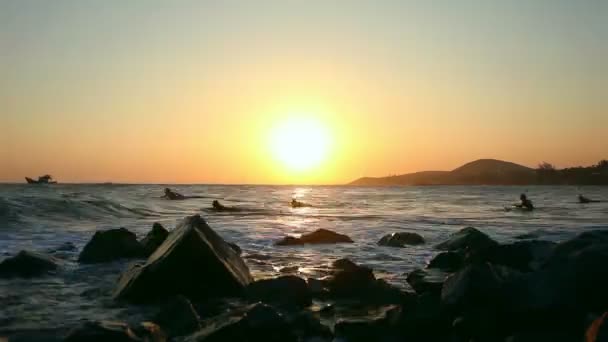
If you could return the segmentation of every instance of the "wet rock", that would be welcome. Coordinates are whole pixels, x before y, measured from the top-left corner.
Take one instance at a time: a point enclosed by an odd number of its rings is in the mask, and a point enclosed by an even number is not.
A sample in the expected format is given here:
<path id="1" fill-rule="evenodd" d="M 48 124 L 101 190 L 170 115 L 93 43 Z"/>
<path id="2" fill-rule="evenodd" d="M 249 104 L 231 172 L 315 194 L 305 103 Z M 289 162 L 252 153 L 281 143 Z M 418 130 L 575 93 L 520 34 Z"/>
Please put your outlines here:
<path id="1" fill-rule="evenodd" d="M 228 242 L 228 245 L 239 255 L 243 254 L 242 253 L 242 249 L 235 243 L 232 243 Z"/>
<path id="2" fill-rule="evenodd" d="M 287 320 L 293 332 L 298 336 L 299 340 L 304 341 L 316 340 L 323 341 L 331 341 L 333 338 L 333 334 L 330 328 L 322 324 L 318 318 L 310 311 L 303 311 L 291 316 Z"/>
<path id="3" fill-rule="evenodd" d="M 406 279 L 408 283 L 413 288 L 416 293 L 421 294 L 427 292 L 431 292 L 436 294 L 440 294 L 445 280 L 447 276 L 444 272 L 431 269 L 427 270 L 417 269 L 408 274 Z"/>
<path id="4" fill-rule="evenodd" d="M 376 279 L 371 269 L 367 267 L 358 265 L 348 259 L 339 259 L 334 262 L 333 266 L 335 270 L 331 278 L 328 279 L 328 287 L 332 295 L 344 297 L 357 296 L 364 293 L 370 289 L 373 288 L 376 283 Z"/>
<path id="5" fill-rule="evenodd" d="M 414 301 L 402 307 L 401 317 L 399 323 L 401 334 L 406 341 L 448 341 L 447 336 L 451 333 L 450 318 L 442 308 L 441 301 L 439 296 L 430 292 L 426 292 L 416 297 Z"/>
<path id="6" fill-rule="evenodd" d="M 16 255 L 17 256 L 7 258 L 0 263 L 0 278 L 21 277 L 33 277 L 42 275 L 57 269 L 59 265 L 58 265 L 57 260 L 50 256 L 41 253 L 23 250 Z"/>
<path id="7" fill-rule="evenodd" d="M 85 246 L 79 256 L 78 261 L 84 263 L 93 263 L 108 262 L 123 258 L 131 258 L 144 257 L 145 253 L 142 245 L 138 242 L 135 234 L 124 228 L 97 231 L 89 242 Z"/>
<path id="8" fill-rule="evenodd" d="M 124 342 L 139 341 L 162 342 L 166 341 L 166 337 L 157 325 L 149 322 L 145 322 L 135 327 L 131 327 L 126 323 L 122 322 L 104 321 L 88 321 L 70 331 L 64 340 L 66 342 Z"/>
<path id="9" fill-rule="evenodd" d="M 318 244 L 323 244 L 346 243 L 353 243 L 352 239 L 346 235 L 341 234 L 325 229 L 319 229 L 307 234 L 303 234 L 300 238 L 288 236 L 275 243 L 279 246 L 288 245 Z"/>
<path id="10" fill-rule="evenodd" d="M 502 284 L 510 277 L 515 277 L 518 273 L 515 271 L 507 268 L 486 263 L 470 265 L 456 273 L 449 276 L 445 281 L 441 291 L 441 299 L 443 305 L 459 310 L 470 308 L 487 307 L 491 307 L 497 310 L 503 305 L 504 296 L 502 289 Z"/>
<path id="11" fill-rule="evenodd" d="M 153 321 L 159 325 L 170 337 L 185 336 L 195 332 L 201 329 L 200 318 L 189 300 L 183 296 L 178 296 L 168 300 L 161 308 L 159 312 L 155 317 Z"/>
<path id="12" fill-rule="evenodd" d="M 241 313 L 229 313 L 205 322 L 205 328 L 185 339 L 186 342 L 222 342 L 226 341 L 279 342 L 295 342 L 299 340 L 282 314 L 278 313 L 274 308 L 264 304 L 258 303 L 245 308 Z"/>
<path id="13" fill-rule="evenodd" d="M 459 250 L 481 250 L 498 245 L 496 241 L 492 240 L 488 235 L 472 227 L 467 227 L 462 229 L 450 237 L 450 239 L 437 245 L 436 248 L 442 250 L 454 251 Z"/>
<path id="14" fill-rule="evenodd" d="M 439 269 L 450 272 L 455 271 L 461 268 L 464 264 L 465 255 L 461 252 L 446 251 L 438 254 L 430 261 L 427 267 L 430 269 Z"/>
<path id="15" fill-rule="evenodd" d="M 474 253 L 470 253 L 467 257 L 467 262 L 489 262 L 493 264 L 506 266 L 524 272 L 526 272 L 538 269 L 545 263 L 552 254 L 556 245 L 554 242 L 533 240 L 527 241 L 519 241 L 514 243 L 502 245 L 497 245 Z"/>
<path id="16" fill-rule="evenodd" d="M 291 275 L 259 280 L 252 283 L 247 287 L 247 293 L 249 298 L 258 301 L 280 305 L 297 306 L 308 306 L 312 304 L 312 295 L 310 290 L 307 285 L 306 281 L 299 277 Z"/>
<path id="17" fill-rule="evenodd" d="M 585 249 L 592 246 L 599 246 L 608 244 L 608 230 L 597 230 L 593 231 L 585 232 L 569 240 L 559 243 L 554 249 L 549 262 L 555 264 L 565 262 L 572 257 L 576 257 L 576 254 Z"/>
<path id="18" fill-rule="evenodd" d="M 353 342 L 360 342 L 373 341 L 386 342 L 401 341 L 399 334 L 398 326 L 401 314 L 401 307 L 392 305 L 380 308 L 377 313 L 374 313 L 367 317 L 360 317 L 340 319 L 336 322 L 334 329 L 336 338 L 344 341 Z"/>
<path id="19" fill-rule="evenodd" d="M 317 297 L 322 296 L 328 294 L 328 283 L 327 279 L 323 279 L 307 278 L 307 284 L 310 291 L 312 295 Z"/>
<path id="20" fill-rule="evenodd" d="M 147 257 L 154 253 L 159 246 L 163 243 L 169 234 L 169 232 L 159 223 L 155 222 L 151 230 L 141 241 L 141 245 L 143 246 L 144 253 Z"/>
<path id="21" fill-rule="evenodd" d="M 425 242 L 424 238 L 420 235 L 416 233 L 406 232 L 401 232 L 397 233 L 394 233 L 383 236 L 378 242 L 378 245 L 382 246 L 395 247 L 403 247 L 406 245 L 417 245 L 424 244 Z"/>
<path id="22" fill-rule="evenodd" d="M 587 342 L 604 342 L 608 341 L 608 312 L 604 312 L 603 314 L 593 321 L 587 330 L 585 336 Z"/>
<path id="23" fill-rule="evenodd" d="M 245 287 L 253 280 L 245 263 L 223 239 L 213 231 L 199 215 L 195 215 L 186 218 L 173 230 L 165 241 L 143 266 L 135 266 L 123 273 L 114 294 L 115 298 L 135 302 L 148 302 L 180 294 L 192 299 L 200 299 L 227 296 L 237 296 L 243 294 Z"/>

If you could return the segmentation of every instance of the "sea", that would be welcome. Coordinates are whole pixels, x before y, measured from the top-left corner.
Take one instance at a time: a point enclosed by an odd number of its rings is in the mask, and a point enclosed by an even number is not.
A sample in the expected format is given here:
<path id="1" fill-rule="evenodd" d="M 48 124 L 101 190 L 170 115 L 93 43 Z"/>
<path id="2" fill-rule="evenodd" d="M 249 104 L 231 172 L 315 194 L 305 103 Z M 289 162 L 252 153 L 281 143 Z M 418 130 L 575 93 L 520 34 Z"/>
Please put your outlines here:
<path id="1" fill-rule="evenodd" d="M 61 261 L 61 268 L 56 274 L 30 279 L 0 279 L 0 335 L 20 331 L 68 328 L 85 320 L 146 318 L 149 313 L 142 307 L 125 306 L 112 300 L 111 295 L 120 274 L 134 260 L 125 260 L 102 264 L 82 265 L 77 262 L 78 253 L 97 230 L 125 227 L 142 238 L 157 221 L 170 230 L 186 216 L 199 214 L 227 241 L 238 244 L 254 277 L 258 279 L 292 273 L 304 277 L 320 277 L 326 274 L 332 261 L 345 257 L 374 269 L 376 276 L 405 289 L 409 289 L 405 279 L 407 273 L 426 264 L 438 252 L 432 247 L 463 227 L 474 226 L 500 242 L 515 241 L 520 235 L 531 233 L 545 240 L 560 241 L 591 229 L 608 229 L 608 187 L 578 186 L 459 186 L 385 187 L 221 185 L 151 185 L 87 184 L 32 185 L 0 184 L 0 260 L 13 255 L 24 249 L 51 253 Z M 274 246 L 275 242 L 286 235 L 299 235 L 323 228 L 348 235 L 355 241 L 351 244 L 288 246 Z M 425 245 L 396 248 L 377 246 L 381 236 L 395 232 L 416 232 L 426 239 Z M 520 193 L 526 193 L 537 209 L 531 212 L 508 210 L 518 200 Z M 165 187 L 196 198 L 178 201 L 161 199 Z M 215 212 L 209 209 L 215 198 L 225 205 L 239 208 L 239 212 Z M 579 204 L 576 197 L 580 193 L 604 203 Z M 293 209 L 288 205 L 293 197 L 311 206 Z M 78 250 L 57 251 L 64 243 L 73 243 Z"/>

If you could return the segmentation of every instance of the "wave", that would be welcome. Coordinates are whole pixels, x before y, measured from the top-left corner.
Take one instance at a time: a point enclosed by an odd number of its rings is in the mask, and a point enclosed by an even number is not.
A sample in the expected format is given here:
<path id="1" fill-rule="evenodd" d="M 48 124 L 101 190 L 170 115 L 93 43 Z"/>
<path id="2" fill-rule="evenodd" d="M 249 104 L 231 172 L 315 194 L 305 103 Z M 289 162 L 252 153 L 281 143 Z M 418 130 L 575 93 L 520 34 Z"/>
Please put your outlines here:
<path id="1" fill-rule="evenodd" d="M 23 196 L 10 199 L 0 198 L 0 223 L 12 223 L 34 218 L 51 218 L 56 220 L 65 219 L 86 219 L 93 220 L 110 217 L 119 218 L 125 218 L 134 217 L 138 218 L 157 216 L 161 214 L 149 209 L 127 206 L 111 200 L 98 198 L 90 199 L 79 199 L 78 196 L 62 196 L 58 198 L 50 197 L 28 196 Z"/>

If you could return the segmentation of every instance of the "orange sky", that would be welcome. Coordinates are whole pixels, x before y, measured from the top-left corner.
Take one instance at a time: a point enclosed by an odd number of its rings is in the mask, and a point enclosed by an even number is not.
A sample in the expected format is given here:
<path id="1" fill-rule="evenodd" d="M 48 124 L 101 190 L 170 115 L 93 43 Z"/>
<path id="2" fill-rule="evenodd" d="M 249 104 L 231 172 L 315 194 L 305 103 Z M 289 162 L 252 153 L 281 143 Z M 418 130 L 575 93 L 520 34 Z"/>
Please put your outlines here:
<path id="1" fill-rule="evenodd" d="M 600 4 L 573 4 L 565 1 L 501 2 L 432 5 L 410 1 L 353 2 L 348 8 L 319 1 L 299 2 L 269 1 L 265 6 L 220 4 L 136 2 L 123 6 L 117 1 L 100 4 L 57 1 L 53 4 L 21 2 L 0 3 L 0 135 L 0 181 L 21 182 L 24 177 L 50 173 L 63 182 L 275 183 L 345 183 L 361 176 L 379 176 L 423 170 L 448 170 L 477 158 L 497 158 L 532 166 L 546 160 L 560 167 L 591 164 L 608 157 L 607 52 L 607 6 Z M 273 126 L 294 114 L 311 116 L 324 125 L 333 142 L 324 161 L 310 169 L 298 173 L 277 161 L 267 143 Z"/>

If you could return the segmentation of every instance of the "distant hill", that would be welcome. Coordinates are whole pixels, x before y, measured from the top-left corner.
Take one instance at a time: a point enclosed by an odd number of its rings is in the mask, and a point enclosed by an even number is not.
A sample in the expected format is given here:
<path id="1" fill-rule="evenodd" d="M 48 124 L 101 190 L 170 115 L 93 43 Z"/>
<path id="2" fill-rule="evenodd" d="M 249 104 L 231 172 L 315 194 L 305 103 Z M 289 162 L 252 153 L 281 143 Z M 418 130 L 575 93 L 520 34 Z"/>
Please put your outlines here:
<path id="1" fill-rule="evenodd" d="M 350 185 L 373 186 L 412 185 L 518 185 L 533 184 L 537 179 L 537 175 L 535 169 L 510 162 L 492 159 L 480 159 L 466 164 L 451 171 L 425 171 L 395 176 L 383 177 L 366 177 L 358 179 L 350 183 Z"/>

